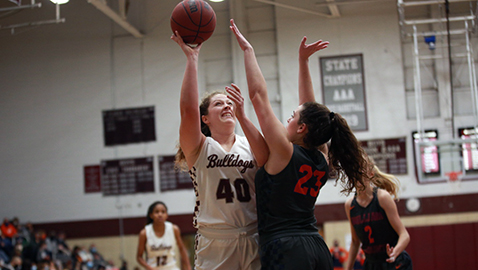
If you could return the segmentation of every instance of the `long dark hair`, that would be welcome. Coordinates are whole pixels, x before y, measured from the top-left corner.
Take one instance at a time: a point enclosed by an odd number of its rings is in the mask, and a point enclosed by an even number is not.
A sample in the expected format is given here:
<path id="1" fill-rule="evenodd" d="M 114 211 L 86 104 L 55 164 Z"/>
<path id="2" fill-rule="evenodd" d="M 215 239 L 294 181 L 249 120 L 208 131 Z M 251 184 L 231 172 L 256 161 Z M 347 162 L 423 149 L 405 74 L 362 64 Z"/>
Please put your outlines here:
<path id="1" fill-rule="evenodd" d="M 155 201 L 155 202 L 151 204 L 148 208 L 146 219 L 147 219 L 146 224 L 148 224 L 153 223 L 153 219 L 149 216 L 153 213 L 155 207 L 159 204 L 163 205 L 167 211 L 168 209 L 165 203 L 161 201 Z"/>
<path id="2" fill-rule="evenodd" d="M 341 192 L 347 195 L 351 193 L 358 182 L 363 185 L 363 181 L 364 169 L 367 163 L 364 157 L 364 151 L 346 121 L 340 114 L 332 112 L 324 105 L 314 102 L 307 102 L 302 105 L 303 108 L 300 115 L 299 123 L 303 123 L 307 125 L 308 131 L 303 140 L 307 148 L 317 148 L 330 140 L 329 152 L 329 168 L 337 173 L 337 181 L 341 182 L 343 188 Z"/>
<path id="3" fill-rule="evenodd" d="M 202 116 L 204 115 L 208 115 L 208 110 L 212 97 L 216 95 L 221 94 L 227 95 L 227 92 L 223 91 L 213 91 L 215 92 L 206 93 L 206 94 L 203 98 L 199 107 L 200 114 L 200 118 L 199 120 L 201 123 L 201 131 L 206 137 L 210 137 L 211 133 L 209 128 L 202 120 Z M 183 152 L 179 143 L 177 143 L 176 148 L 177 148 L 177 152 L 175 156 L 175 167 L 178 169 L 186 171 L 188 170 L 188 167 L 186 163 L 184 152 Z"/>

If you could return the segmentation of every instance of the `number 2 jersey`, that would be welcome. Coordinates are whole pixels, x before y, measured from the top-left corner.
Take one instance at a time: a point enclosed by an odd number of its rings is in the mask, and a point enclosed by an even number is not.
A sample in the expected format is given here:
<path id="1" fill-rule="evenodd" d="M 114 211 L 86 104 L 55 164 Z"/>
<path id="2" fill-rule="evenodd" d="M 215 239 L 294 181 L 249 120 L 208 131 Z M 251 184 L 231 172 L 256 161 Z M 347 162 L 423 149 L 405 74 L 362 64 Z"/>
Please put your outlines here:
<path id="1" fill-rule="evenodd" d="M 370 203 L 365 207 L 360 206 L 355 197 L 352 201 L 350 208 L 350 220 L 358 237 L 362 244 L 362 248 L 366 256 L 366 259 L 372 262 L 384 262 L 388 257 L 386 250 L 386 243 L 393 247 L 396 245 L 399 237 L 398 235 L 391 225 L 388 219 L 384 209 L 380 206 L 377 194 L 377 189 L 375 188 L 373 193 L 373 197 Z"/>
<path id="2" fill-rule="evenodd" d="M 324 156 L 320 151 L 314 150 L 309 150 L 294 144 L 293 154 L 289 163 L 281 172 L 275 175 L 271 175 L 266 172 L 264 168 L 259 169 L 255 178 L 255 182 L 257 194 L 258 227 L 260 238 L 260 245 L 264 244 L 270 240 L 284 236 L 291 235 L 295 235 L 318 234 L 317 222 L 314 214 L 315 204 L 317 198 L 320 190 L 326 183 L 328 176 L 328 165 Z"/>
<path id="3" fill-rule="evenodd" d="M 173 225 L 171 222 L 165 221 L 165 229 L 164 233 L 162 237 L 158 237 L 155 233 L 151 223 L 145 226 L 146 236 L 146 257 L 147 264 L 156 269 L 167 270 L 179 270 L 176 259 L 176 252 L 177 246 L 176 239 L 174 233 Z"/>
<path id="4" fill-rule="evenodd" d="M 236 135 L 234 144 L 229 152 L 225 151 L 223 147 L 211 137 L 207 137 L 203 145 L 197 160 L 189 172 L 191 177 L 196 195 L 196 203 L 193 224 L 198 229 L 202 227 L 225 229 L 233 229 L 246 227 L 257 223 L 256 199 L 254 183 L 254 176 L 257 170 L 257 166 L 255 161 L 249 143 L 244 136 Z"/>

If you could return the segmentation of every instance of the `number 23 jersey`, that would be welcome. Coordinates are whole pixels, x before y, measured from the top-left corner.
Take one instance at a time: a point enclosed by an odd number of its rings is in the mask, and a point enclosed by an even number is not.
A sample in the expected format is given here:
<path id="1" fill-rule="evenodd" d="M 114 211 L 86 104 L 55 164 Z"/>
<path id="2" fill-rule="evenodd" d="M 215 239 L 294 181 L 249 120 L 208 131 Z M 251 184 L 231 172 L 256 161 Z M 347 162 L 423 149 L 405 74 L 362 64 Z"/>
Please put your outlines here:
<path id="1" fill-rule="evenodd" d="M 273 175 L 268 174 L 264 168 L 259 169 L 255 179 L 257 193 L 258 227 L 261 245 L 274 238 L 281 237 L 288 234 L 300 235 L 319 232 L 316 226 L 317 222 L 314 213 L 315 203 L 321 189 L 326 183 L 328 176 L 328 167 L 327 162 L 323 154 L 317 150 L 309 150 L 294 144 L 294 151 L 288 164 L 282 171 L 277 174 Z"/>
<path id="2" fill-rule="evenodd" d="M 244 227 L 257 223 L 256 199 L 254 183 L 254 176 L 257 170 L 257 165 L 255 161 L 249 144 L 247 140 L 244 136 L 236 135 L 234 144 L 229 152 L 225 151 L 223 147 L 211 137 L 207 137 L 202 147 L 197 160 L 189 172 L 191 177 L 196 195 L 196 203 L 193 223 L 196 228 L 203 226 L 213 227 L 225 229 L 231 229 Z"/>

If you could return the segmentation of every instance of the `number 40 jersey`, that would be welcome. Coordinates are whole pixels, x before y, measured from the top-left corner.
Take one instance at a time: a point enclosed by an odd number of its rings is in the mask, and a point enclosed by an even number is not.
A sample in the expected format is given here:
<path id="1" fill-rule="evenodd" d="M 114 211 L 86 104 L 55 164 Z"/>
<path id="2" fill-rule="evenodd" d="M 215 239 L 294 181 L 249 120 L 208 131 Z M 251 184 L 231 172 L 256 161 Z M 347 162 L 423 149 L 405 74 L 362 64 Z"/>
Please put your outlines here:
<path id="1" fill-rule="evenodd" d="M 249 226 L 257 223 L 256 199 L 254 183 L 254 177 L 258 168 L 253 156 L 250 145 L 244 136 L 236 135 L 235 142 L 230 151 L 226 151 L 220 144 L 211 137 L 207 137 L 202 147 L 196 162 L 189 172 L 191 177 L 196 195 L 196 203 L 193 223 L 196 228 L 205 227 L 223 229 L 235 229 Z"/>

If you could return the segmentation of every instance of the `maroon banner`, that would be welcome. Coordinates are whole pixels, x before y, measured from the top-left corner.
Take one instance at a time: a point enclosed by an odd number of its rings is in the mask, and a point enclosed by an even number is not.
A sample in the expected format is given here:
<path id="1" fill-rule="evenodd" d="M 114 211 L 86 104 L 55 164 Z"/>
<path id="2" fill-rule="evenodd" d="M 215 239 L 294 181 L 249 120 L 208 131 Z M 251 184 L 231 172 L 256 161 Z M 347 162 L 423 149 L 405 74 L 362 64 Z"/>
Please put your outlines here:
<path id="1" fill-rule="evenodd" d="M 372 157 L 381 171 L 391 174 L 407 174 L 408 172 L 407 168 L 406 151 L 406 136 L 401 138 L 381 139 L 361 141 L 362 146 L 368 155 Z"/>
<path id="2" fill-rule="evenodd" d="M 160 190 L 163 191 L 175 190 L 184 189 L 192 189 L 193 187 L 191 179 L 187 171 L 181 171 L 175 168 L 174 162 L 175 158 L 174 156 L 159 156 L 158 159 L 159 163 L 160 181 Z"/>
<path id="3" fill-rule="evenodd" d="M 101 182 L 103 195 L 110 195 L 129 194 L 150 192 L 154 192 L 154 174 L 153 161 L 154 157 L 150 157 L 109 160 L 105 160 L 101 162 Z"/>
<path id="4" fill-rule="evenodd" d="M 101 192 L 101 174 L 100 165 L 86 165 L 88 166 L 84 166 L 84 192 L 87 193 L 94 193 Z"/>

